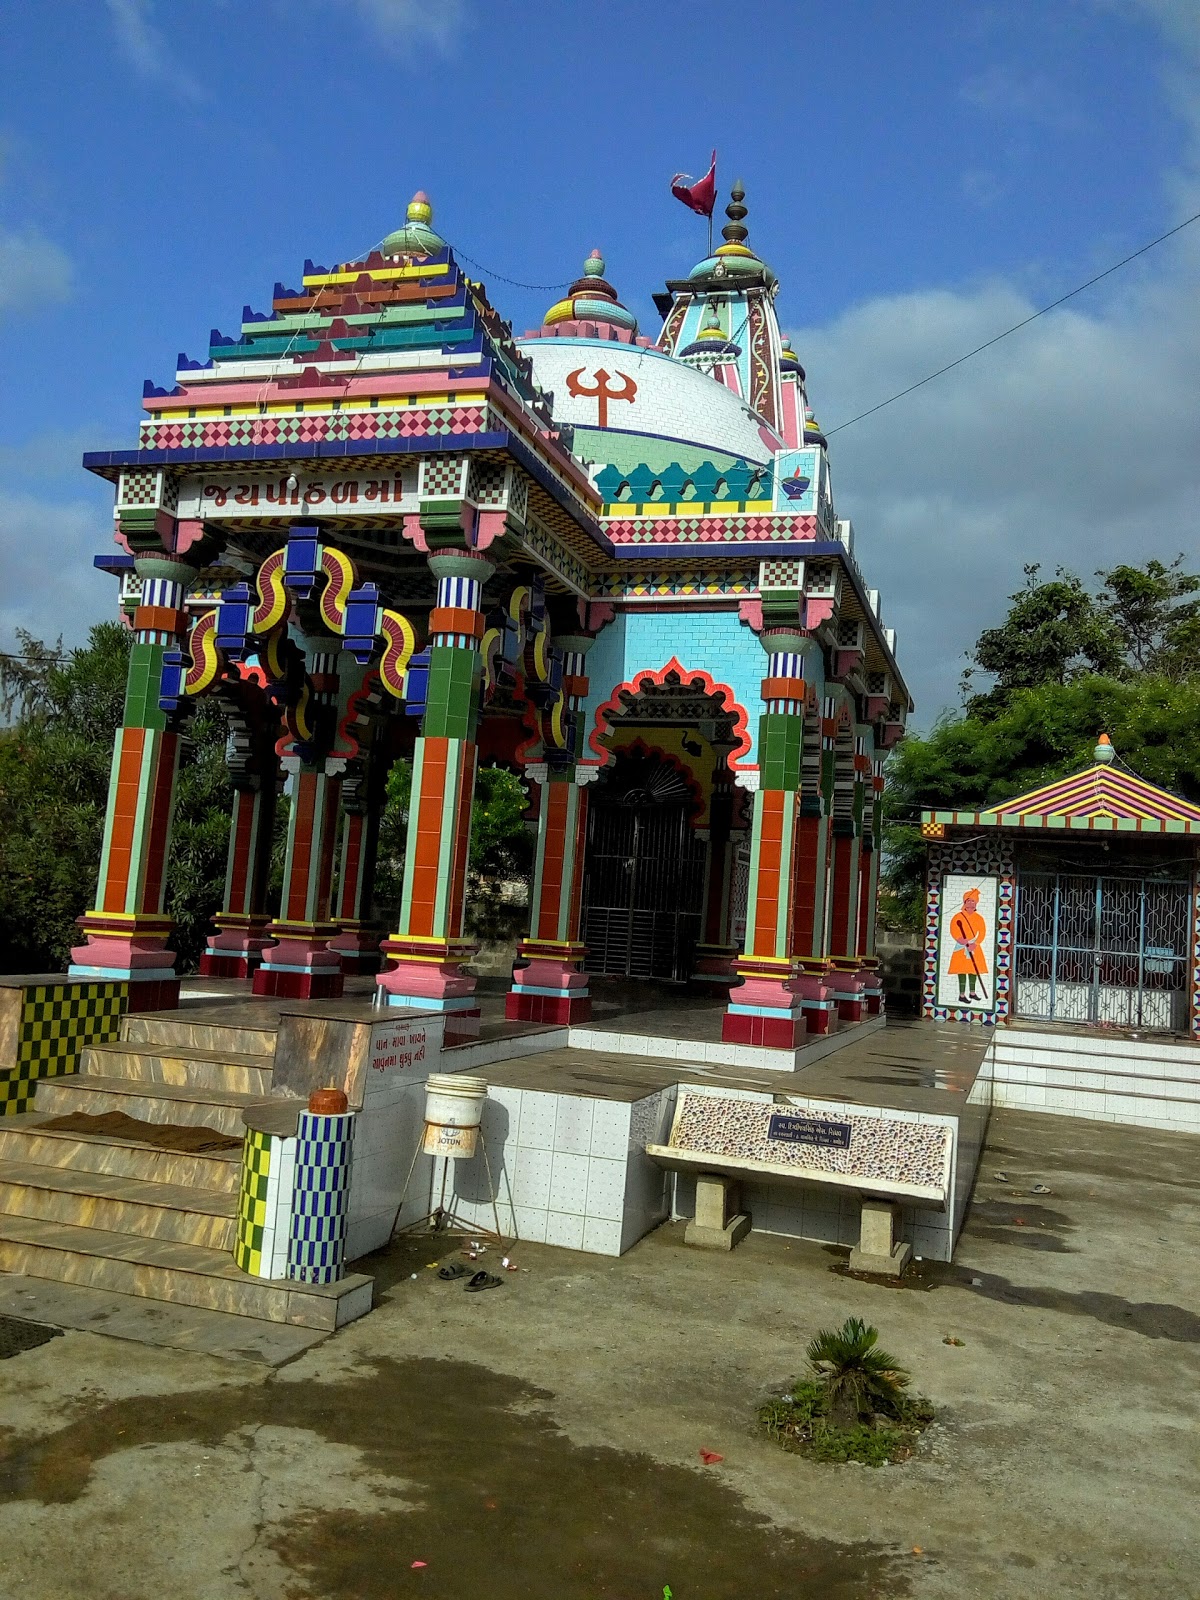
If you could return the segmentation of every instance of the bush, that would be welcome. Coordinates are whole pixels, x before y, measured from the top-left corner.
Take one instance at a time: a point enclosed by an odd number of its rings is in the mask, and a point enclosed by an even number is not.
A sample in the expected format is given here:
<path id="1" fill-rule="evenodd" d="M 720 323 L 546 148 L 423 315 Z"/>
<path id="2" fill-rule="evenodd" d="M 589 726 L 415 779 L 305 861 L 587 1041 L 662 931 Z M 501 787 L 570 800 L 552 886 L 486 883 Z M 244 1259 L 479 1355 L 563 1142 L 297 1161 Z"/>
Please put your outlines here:
<path id="1" fill-rule="evenodd" d="M 852 1317 L 839 1329 L 820 1332 L 809 1345 L 807 1353 L 813 1376 L 797 1380 L 786 1394 L 759 1407 L 758 1419 L 765 1432 L 782 1447 L 824 1462 L 857 1461 L 873 1467 L 909 1458 L 919 1434 L 934 1417 L 929 1401 L 908 1392 L 909 1377 L 886 1352 L 877 1349 L 877 1331 Z"/>

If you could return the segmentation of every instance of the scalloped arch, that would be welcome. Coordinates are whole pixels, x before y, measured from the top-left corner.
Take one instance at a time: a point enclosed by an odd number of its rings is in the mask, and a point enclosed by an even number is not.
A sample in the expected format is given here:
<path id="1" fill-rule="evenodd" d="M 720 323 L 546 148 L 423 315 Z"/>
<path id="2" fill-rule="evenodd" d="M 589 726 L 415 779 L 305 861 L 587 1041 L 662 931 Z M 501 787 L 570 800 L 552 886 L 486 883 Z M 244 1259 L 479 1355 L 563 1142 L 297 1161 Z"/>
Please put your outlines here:
<path id="1" fill-rule="evenodd" d="M 639 670 L 631 679 L 616 685 L 608 699 L 596 708 L 593 727 L 588 737 L 588 745 L 598 758 L 601 766 L 611 765 L 616 755 L 600 742 L 607 732 L 611 719 L 622 712 L 621 697 L 626 694 L 635 695 L 648 685 L 661 687 L 669 676 L 675 675 L 683 687 L 700 687 L 704 693 L 722 701 L 733 718 L 733 732 L 737 743 L 726 759 L 729 770 L 739 771 L 739 760 L 751 747 L 748 714 L 728 685 L 716 681 L 704 669 L 687 669 L 673 655 L 663 668 Z"/>

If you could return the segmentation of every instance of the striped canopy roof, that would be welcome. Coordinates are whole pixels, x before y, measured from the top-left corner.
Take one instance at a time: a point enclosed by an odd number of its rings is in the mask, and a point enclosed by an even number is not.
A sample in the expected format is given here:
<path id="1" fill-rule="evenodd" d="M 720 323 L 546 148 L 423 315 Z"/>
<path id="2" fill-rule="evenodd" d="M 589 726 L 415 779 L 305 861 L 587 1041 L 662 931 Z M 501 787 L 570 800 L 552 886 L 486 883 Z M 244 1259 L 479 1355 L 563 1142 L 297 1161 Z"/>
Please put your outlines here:
<path id="1" fill-rule="evenodd" d="M 1085 830 L 1200 835 L 1200 808 L 1191 804 L 1107 762 L 1099 762 L 1079 772 L 982 811 L 922 811 L 922 834 L 932 838 L 942 837 L 946 827 L 989 827 L 1035 829 Z"/>

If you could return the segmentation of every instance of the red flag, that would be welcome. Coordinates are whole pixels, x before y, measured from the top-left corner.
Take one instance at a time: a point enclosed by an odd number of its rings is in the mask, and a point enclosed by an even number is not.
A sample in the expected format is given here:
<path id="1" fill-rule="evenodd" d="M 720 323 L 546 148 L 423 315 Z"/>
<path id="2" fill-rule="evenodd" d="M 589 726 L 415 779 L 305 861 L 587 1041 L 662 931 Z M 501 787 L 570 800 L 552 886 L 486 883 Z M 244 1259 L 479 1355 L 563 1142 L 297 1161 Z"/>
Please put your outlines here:
<path id="1" fill-rule="evenodd" d="M 678 173 L 671 179 L 671 191 L 674 197 L 698 214 L 711 218 L 715 207 L 716 191 L 716 150 L 712 154 L 710 168 L 705 176 L 693 182 L 684 182 L 690 175 Z"/>

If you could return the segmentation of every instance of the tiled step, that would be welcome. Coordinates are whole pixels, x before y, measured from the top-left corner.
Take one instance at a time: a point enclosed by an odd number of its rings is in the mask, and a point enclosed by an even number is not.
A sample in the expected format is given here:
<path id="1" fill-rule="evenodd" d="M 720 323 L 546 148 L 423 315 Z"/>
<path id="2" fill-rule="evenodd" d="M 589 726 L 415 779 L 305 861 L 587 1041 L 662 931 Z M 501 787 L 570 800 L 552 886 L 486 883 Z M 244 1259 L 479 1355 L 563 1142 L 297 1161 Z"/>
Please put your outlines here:
<path id="1" fill-rule="evenodd" d="M 75 1113 L 96 1114 L 118 1110 L 140 1121 L 208 1127 L 236 1137 L 244 1133 L 241 1111 L 265 1098 L 228 1091 L 82 1074 L 63 1078 L 43 1080 L 38 1087 L 35 1102 L 36 1111 L 60 1116 Z"/>
<path id="2" fill-rule="evenodd" d="M 275 1022 L 258 1027 L 251 1024 L 206 1021 L 187 1022 L 181 1013 L 170 1014 L 145 1013 L 126 1016 L 122 1026 L 122 1039 L 133 1046 L 222 1052 L 240 1056 L 259 1056 L 273 1058 L 277 1032 Z"/>
<path id="3" fill-rule="evenodd" d="M 230 1054 L 187 1047 L 160 1045 L 134 1045 L 125 1041 L 88 1046 L 81 1053 L 79 1072 L 87 1076 L 117 1077 L 160 1083 L 226 1090 L 262 1098 L 270 1094 L 273 1063 L 262 1056 Z"/>
<path id="4" fill-rule="evenodd" d="M 356 1273 L 331 1286 L 255 1279 L 239 1271 L 228 1252 L 22 1216 L 0 1216 L 0 1270 L 79 1284 L 170 1302 L 191 1305 L 315 1329 L 332 1330 L 366 1313 L 371 1307 L 372 1279 Z"/>
<path id="5" fill-rule="evenodd" d="M 103 1173 L 145 1182 L 170 1184 L 236 1196 L 240 1179 L 241 1149 L 194 1154 L 164 1150 L 103 1134 L 78 1134 L 44 1127 L 50 1115 L 41 1111 L 0 1118 L 0 1160 L 13 1160 L 51 1168 L 66 1168 L 83 1173 Z"/>
<path id="6" fill-rule="evenodd" d="M 236 1234 L 236 1197 L 173 1185 L 37 1165 L 25 1162 L 0 1160 L 0 1214 L 35 1218 L 146 1238 L 164 1239 L 231 1252 Z"/>

